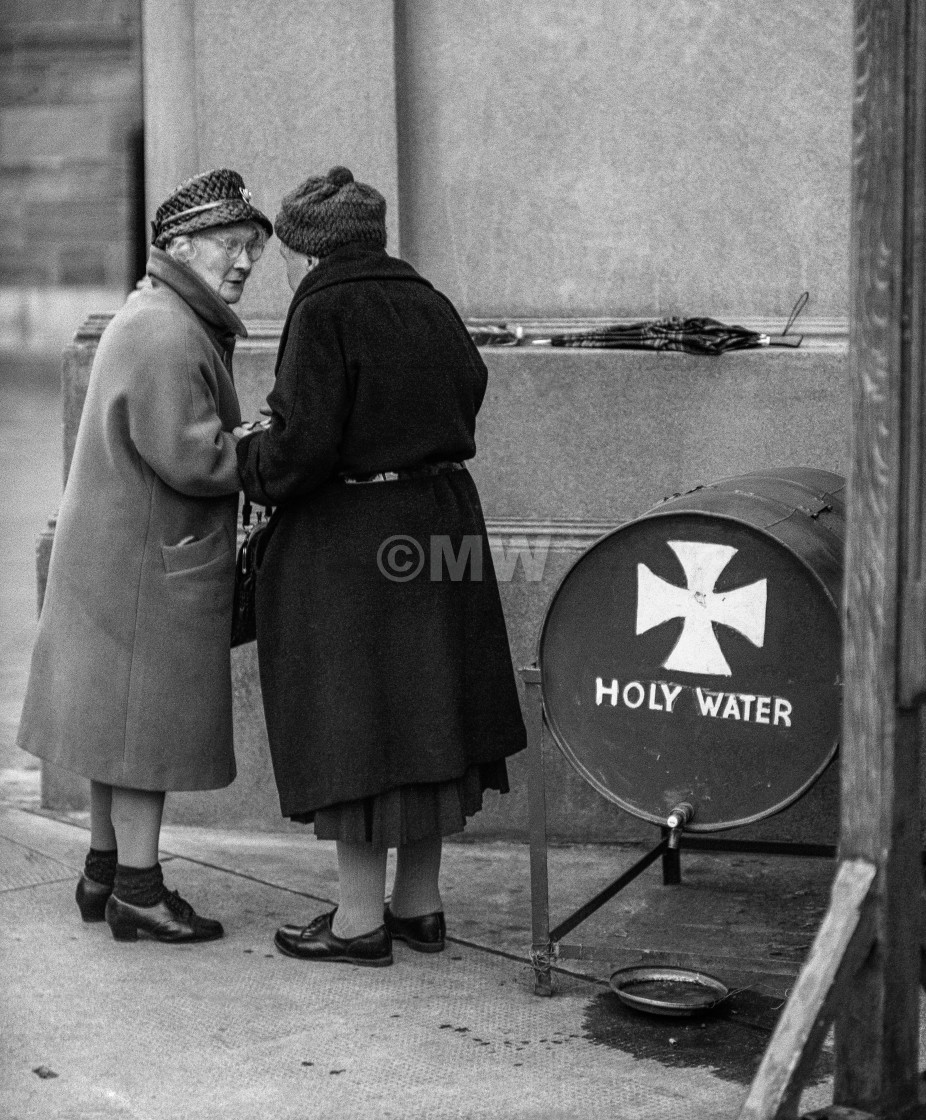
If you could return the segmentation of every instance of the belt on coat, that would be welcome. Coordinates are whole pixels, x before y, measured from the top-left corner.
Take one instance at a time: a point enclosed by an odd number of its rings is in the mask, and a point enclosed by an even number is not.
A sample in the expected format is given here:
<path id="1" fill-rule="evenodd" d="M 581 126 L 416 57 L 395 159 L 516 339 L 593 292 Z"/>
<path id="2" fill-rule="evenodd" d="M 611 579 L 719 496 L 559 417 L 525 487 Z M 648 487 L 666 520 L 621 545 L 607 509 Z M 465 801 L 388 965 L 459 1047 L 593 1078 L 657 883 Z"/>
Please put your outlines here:
<path id="1" fill-rule="evenodd" d="M 342 481 L 348 484 L 359 484 L 394 481 L 399 480 L 432 476 L 452 471 L 465 470 L 464 464 L 457 462 L 438 462 L 392 471 L 386 471 L 355 475 L 343 474 L 339 476 Z"/>

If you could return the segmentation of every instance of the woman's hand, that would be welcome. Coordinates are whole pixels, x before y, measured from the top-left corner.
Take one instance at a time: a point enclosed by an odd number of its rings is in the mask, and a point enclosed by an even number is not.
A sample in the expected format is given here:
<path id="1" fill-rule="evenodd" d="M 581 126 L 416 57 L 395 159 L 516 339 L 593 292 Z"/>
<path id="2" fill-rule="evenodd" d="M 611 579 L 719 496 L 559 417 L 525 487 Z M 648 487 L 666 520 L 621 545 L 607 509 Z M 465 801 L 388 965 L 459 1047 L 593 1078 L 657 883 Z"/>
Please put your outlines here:
<path id="1" fill-rule="evenodd" d="M 270 425 L 270 419 L 257 421 L 247 421 L 236 427 L 232 430 L 232 435 L 238 440 L 257 431 L 267 430 Z"/>

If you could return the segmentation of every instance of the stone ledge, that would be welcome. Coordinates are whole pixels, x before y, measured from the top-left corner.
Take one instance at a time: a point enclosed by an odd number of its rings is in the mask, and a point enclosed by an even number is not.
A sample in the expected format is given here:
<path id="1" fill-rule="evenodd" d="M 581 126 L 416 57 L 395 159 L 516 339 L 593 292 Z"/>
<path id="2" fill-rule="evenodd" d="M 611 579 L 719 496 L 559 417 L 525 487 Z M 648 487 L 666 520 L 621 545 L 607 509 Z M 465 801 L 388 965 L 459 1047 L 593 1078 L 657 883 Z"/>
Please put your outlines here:
<path id="1" fill-rule="evenodd" d="M 494 351 L 526 351 L 532 339 L 544 337 L 552 333 L 588 330 L 608 324 L 625 325 L 642 320 L 638 318 L 491 318 L 471 317 L 464 321 L 474 331 L 489 325 L 501 326 L 512 330 L 522 328 L 525 342 L 518 346 L 489 345 L 481 348 Z M 769 348 L 769 352 L 793 353 L 809 346 L 848 344 L 849 320 L 840 318 L 802 318 L 790 333 L 803 336 L 802 345 L 796 348 Z M 256 318 L 244 321 L 249 337 L 238 345 L 260 347 L 278 345 L 284 321 L 278 318 Z M 779 334 L 785 324 L 781 320 L 750 317 L 728 317 L 723 320 L 766 334 Z M 75 339 L 98 338 L 112 317 L 112 313 L 92 312 L 76 332 Z M 604 348 L 590 349 L 570 352 L 606 352 Z"/>

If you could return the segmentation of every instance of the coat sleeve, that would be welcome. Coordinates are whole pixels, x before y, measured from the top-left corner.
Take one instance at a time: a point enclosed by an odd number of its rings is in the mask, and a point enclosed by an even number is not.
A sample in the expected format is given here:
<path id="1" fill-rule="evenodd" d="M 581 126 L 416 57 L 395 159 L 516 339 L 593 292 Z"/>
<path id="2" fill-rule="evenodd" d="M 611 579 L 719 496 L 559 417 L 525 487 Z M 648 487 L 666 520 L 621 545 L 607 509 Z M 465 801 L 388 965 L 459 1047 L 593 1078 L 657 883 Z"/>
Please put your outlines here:
<path id="1" fill-rule="evenodd" d="M 315 489 L 330 478 L 338 459 L 344 429 L 351 411 L 354 393 L 338 336 L 337 316 L 326 312 L 322 301 L 307 299 L 296 308 L 291 319 L 274 386 L 266 401 L 271 411 L 270 425 L 266 430 L 241 439 L 237 451 L 242 484 L 248 497 L 261 504 L 274 506 Z"/>
<path id="2" fill-rule="evenodd" d="M 472 382 L 474 411 L 477 415 L 483 403 L 488 383 L 488 371 L 484 361 L 469 332 L 462 318 L 451 300 L 435 288 L 435 294 L 439 297 L 441 306 L 445 312 L 449 314 L 453 321 L 458 336 L 465 350 L 473 377 Z"/>
<path id="3" fill-rule="evenodd" d="M 130 358 L 131 369 L 125 401 L 130 439 L 140 456 L 161 479 L 180 493 L 195 497 L 210 497 L 234 493 L 240 489 L 235 450 L 235 438 L 223 428 L 217 409 L 211 372 L 201 340 L 191 337 L 192 331 L 164 332 L 158 345 Z"/>

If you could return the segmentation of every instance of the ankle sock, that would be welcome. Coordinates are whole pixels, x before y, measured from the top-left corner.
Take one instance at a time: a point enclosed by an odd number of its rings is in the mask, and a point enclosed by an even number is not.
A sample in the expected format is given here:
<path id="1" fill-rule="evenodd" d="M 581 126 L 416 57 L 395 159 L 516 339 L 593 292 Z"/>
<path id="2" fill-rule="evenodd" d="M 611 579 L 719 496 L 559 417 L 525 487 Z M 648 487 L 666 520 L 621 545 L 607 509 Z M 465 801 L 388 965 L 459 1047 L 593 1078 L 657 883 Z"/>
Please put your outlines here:
<path id="1" fill-rule="evenodd" d="M 152 868 L 135 868 L 118 864 L 115 872 L 114 895 L 120 901 L 137 906 L 147 907 L 156 905 L 164 895 L 163 875 L 160 863 L 156 863 Z"/>
<path id="2" fill-rule="evenodd" d="M 94 882 L 105 886 L 112 887 L 114 883 L 117 864 L 117 853 L 116 849 L 108 850 L 95 849 L 91 846 L 86 857 L 84 871 L 86 877 Z"/>

